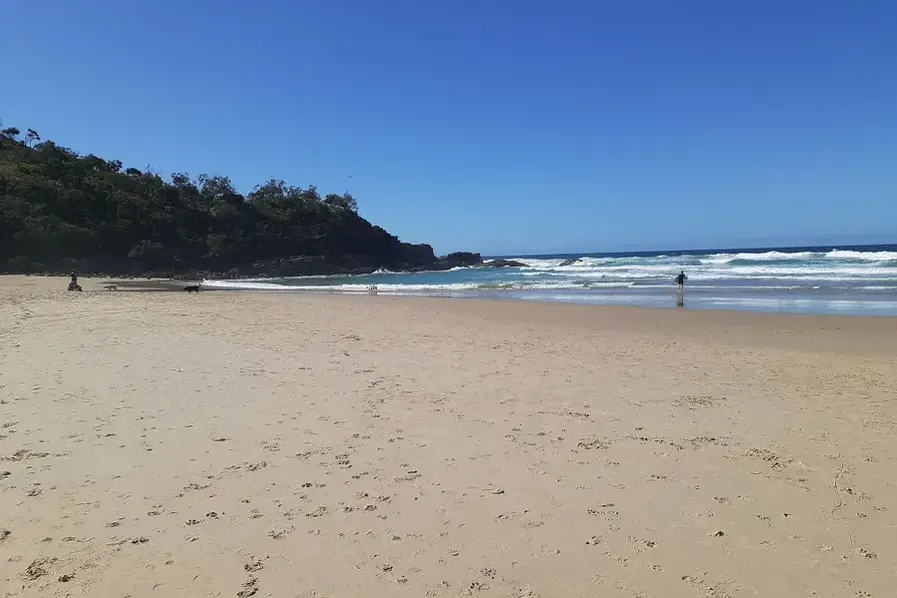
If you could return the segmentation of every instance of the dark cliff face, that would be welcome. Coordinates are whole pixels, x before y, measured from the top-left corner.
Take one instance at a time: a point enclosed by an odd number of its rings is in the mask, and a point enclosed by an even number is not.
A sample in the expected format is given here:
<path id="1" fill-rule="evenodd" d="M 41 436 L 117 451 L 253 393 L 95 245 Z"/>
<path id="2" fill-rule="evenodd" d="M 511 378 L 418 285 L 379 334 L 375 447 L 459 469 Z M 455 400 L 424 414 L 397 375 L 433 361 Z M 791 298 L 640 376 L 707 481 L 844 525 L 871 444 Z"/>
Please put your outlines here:
<path id="1" fill-rule="evenodd" d="M 0 131 L 0 273 L 78 273 L 124 276 L 289 276 L 372 272 L 379 269 L 400 270 L 442 269 L 481 262 L 477 254 L 455 254 L 440 260 L 429 245 L 405 243 L 357 214 L 356 200 L 349 193 L 321 196 L 315 187 L 294 187 L 278 180 L 267 181 L 245 196 L 237 192 L 227 177 L 173 173 L 167 181 L 154 173 L 122 168 L 122 162 L 77 154 L 50 141 L 42 142 L 33 130 L 23 137 L 14 127 Z"/>

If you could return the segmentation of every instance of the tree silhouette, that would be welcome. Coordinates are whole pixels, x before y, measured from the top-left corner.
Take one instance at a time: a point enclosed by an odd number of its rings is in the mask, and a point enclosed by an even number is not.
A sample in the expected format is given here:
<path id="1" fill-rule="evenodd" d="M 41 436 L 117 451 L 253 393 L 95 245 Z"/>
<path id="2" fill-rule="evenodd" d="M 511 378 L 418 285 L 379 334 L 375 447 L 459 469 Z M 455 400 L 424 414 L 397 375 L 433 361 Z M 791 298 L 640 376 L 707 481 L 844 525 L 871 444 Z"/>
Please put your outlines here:
<path id="1" fill-rule="evenodd" d="M 30 147 L 34 147 L 37 143 L 41 141 L 41 138 L 37 132 L 30 128 L 26 130 L 25 139 L 25 143 Z"/>
<path id="2" fill-rule="evenodd" d="M 21 132 L 18 128 L 14 127 L 9 127 L 4 129 L 0 132 L 3 136 L 14 141 L 16 141 Z"/>
<path id="3" fill-rule="evenodd" d="M 409 245 L 359 216 L 357 202 L 350 193 L 321 195 L 315 186 L 295 186 L 274 178 L 256 187 L 245 197 L 225 175 L 201 175 L 193 179 L 186 173 L 173 173 L 167 182 L 150 167 L 144 171 L 90 154 L 82 156 L 49 140 L 43 142 L 35 130 L 27 129 L 23 142 L 17 141 L 20 131 L 10 126 L 0 134 L 0 272 L 101 272 L 110 274 L 171 273 L 198 271 L 246 275 L 270 274 L 295 275 L 430 267 L 438 261 L 429 245 Z"/>

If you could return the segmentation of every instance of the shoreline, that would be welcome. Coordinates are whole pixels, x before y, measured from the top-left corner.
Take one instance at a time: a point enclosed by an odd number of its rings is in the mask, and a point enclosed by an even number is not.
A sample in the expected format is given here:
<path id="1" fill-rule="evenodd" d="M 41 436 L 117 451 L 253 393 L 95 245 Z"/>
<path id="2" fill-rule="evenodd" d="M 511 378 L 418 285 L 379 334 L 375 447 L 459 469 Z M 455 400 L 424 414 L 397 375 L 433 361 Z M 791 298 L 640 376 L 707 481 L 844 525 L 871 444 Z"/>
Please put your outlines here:
<path id="1" fill-rule="evenodd" d="M 730 337 L 755 346 L 781 346 L 802 351 L 817 351 L 838 354 L 897 354 L 897 317 L 872 315 L 851 315 L 755 311 L 720 309 L 684 309 L 649 307 L 634 305 L 592 305 L 561 302 L 520 300 L 486 297 L 454 297 L 356 294 L 333 292 L 263 291 L 248 289 L 207 288 L 200 291 L 199 298 L 208 294 L 258 297 L 261 301 L 293 305 L 297 308 L 332 304 L 375 309 L 380 303 L 393 308 L 434 310 L 457 317 L 473 317 L 520 325 L 534 322 L 584 333 L 612 330 L 635 334 L 654 334 L 662 329 L 672 343 L 682 339 L 731 345 Z M 195 301 L 194 295 L 182 292 L 185 281 L 157 280 L 111 282 L 124 283 L 119 291 L 104 291 L 103 286 L 109 279 L 78 279 L 90 295 L 102 298 L 150 293 L 183 295 Z M 69 296 L 75 301 L 79 295 L 65 290 L 69 279 L 65 277 L 45 278 L 36 284 L 27 276 L 0 276 L 0 298 L 9 293 L 59 298 Z"/>
<path id="2" fill-rule="evenodd" d="M 897 296 L 888 303 L 889 307 L 878 310 L 859 308 L 841 310 L 811 309 L 806 307 L 794 309 L 788 307 L 794 298 L 778 298 L 779 303 L 763 308 L 750 307 L 751 298 L 743 296 L 730 302 L 706 300 L 698 289 L 685 291 L 683 307 L 679 305 L 674 287 L 667 292 L 648 294 L 652 301 L 626 300 L 614 300 L 614 293 L 596 293 L 589 299 L 572 298 L 562 299 L 540 296 L 536 293 L 519 291 L 422 293 L 378 292 L 377 297 L 387 298 L 489 301 L 545 305 L 566 305 L 606 309 L 629 308 L 667 312 L 713 312 L 789 316 L 808 316 L 842 318 L 869 318 L 886 321 L 897 318 Z M 101 277 L 83 277 L 78 279 L 85 291 L 103 291 L 106 284 L 116 285 L 118 291 L 135 292 L 182 292 L 185 286 L 210 281 L 170 279 L 121 279 Z M 326 290 L 318 287 L 306 290 L 299 286 L 286 285 L 282 288 L 262 288 L 219 286 L 213 285 L 201 286 L 201 293 L 216 291 L 306 296 L 363 297 L 371 295 L 363 291 Z M 28 290 L 43 292 L 65 290 L 69 281 L 68 277 L 36 275 L 0 275 L 0 289 Z M 824 303 L 854 303 L 850 301 L 829 298 L 817 300 Z"/>

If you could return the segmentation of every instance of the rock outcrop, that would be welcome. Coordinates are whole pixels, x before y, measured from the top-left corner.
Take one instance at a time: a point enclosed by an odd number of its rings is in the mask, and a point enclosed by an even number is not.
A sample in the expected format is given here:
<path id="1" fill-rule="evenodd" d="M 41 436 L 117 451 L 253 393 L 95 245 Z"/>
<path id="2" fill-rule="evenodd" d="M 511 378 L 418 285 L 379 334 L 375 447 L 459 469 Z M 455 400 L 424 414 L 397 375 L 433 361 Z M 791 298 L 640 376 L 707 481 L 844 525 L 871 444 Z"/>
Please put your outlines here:
<path id="1" fill-rule="evenodd" d="M 488 260 L 490 261 L 483 262 L 483 266 L 493 268 L 517 268 L 528 267 L 525 263 L 513 260 L 501 259 Z"/>

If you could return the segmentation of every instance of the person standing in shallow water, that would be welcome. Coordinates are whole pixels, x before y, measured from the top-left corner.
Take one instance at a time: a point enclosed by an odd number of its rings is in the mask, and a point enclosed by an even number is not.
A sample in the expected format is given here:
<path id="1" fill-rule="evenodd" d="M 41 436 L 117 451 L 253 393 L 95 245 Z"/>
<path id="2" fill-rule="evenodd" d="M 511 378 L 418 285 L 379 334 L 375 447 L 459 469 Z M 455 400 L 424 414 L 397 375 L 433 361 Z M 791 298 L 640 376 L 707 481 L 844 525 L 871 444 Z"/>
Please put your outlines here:
<path id="1" fill-rule="evenodd" d="M 681 272 L 676 276 L 676 281 L 678 288 L 680 292 L 684 291 L 684 285 L 687 278 L 683 271 L 679 271 Z"/>

